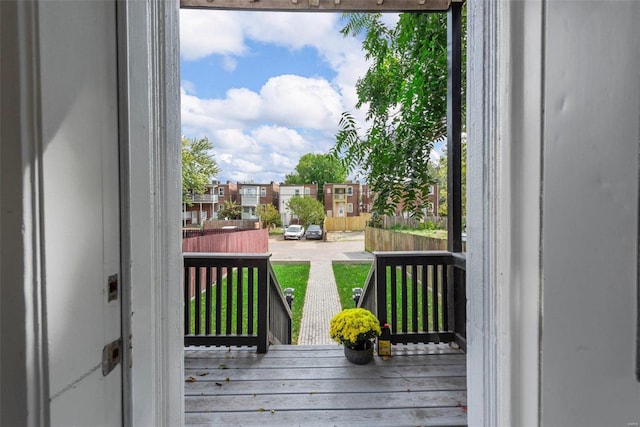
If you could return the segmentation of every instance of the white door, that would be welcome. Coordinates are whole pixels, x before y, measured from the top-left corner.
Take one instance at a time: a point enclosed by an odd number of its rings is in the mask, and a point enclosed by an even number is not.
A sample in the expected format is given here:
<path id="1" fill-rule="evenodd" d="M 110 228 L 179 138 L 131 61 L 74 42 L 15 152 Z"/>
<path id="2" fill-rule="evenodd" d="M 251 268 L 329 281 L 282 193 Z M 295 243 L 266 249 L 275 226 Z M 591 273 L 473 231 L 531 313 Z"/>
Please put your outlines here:
<path id="1" fill-rule="evenodd" d="M 110 361 L 116 363 L 123 353 L 118 347 L 121 331 L 119 166 L 118 135 L 118 84 L 117 79 L 115 1 L 70 2 L 66 1 L 44 2 L 39 4 L 43 141 L 43 197 L 45 257 L 46 314 L 51 426 L 113 426 L 122 424 L 122 376 L 121 363 L 111 367 Z"/>

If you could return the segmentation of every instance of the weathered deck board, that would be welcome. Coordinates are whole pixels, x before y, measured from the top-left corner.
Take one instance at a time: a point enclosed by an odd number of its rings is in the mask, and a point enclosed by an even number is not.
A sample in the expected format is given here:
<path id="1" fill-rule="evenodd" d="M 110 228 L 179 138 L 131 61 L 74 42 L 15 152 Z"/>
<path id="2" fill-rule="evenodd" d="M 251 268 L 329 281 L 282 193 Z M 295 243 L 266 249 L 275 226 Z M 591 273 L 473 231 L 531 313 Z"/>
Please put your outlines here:
<path id="1" fill-rule="evenodd" d="M 267 354 L 258 354 L 252 348 L 216 349 L 189 348 L 185 350 L 185 423 L 190 426 L 213 425 L 346 425 L 350 426 L 401 425 L 466 425 L 466 357 L 462 352 L 445 345 L 394 346 L 394 356 L 388 361 L 376 356 L 372 363 L 361 367 L 347 362 L 340 346 L 272 346 Z"/>

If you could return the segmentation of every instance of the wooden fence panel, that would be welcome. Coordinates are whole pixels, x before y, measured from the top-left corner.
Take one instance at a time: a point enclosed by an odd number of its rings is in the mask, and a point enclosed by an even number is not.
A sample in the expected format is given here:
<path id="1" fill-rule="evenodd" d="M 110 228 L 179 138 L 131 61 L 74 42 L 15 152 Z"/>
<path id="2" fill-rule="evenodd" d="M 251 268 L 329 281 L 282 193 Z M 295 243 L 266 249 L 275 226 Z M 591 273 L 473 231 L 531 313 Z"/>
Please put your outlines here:
<path id="1" fill-rule="evenodd" d="M 256 220 L 207 220 L 203 222 L 203 229 L 214 229 L 221 228 L 225 226 L 235 226 L 243 230 L 250 230 L 260 228 L 260 222 Z"/>
<path id="2" fill-rule="evenodd" d="M 371 214 L 362 214 L 359 216 L 347 217 L 326 217 L 324 224 L 324 229 L 329 232 L 334 231 L 363 231 L 371 219 Z"/>
<path id="3" fill-rule="evenodd" d="M 379 251 L 438 251 L 447 250 L 447 240 L 443 239 L 438 239 L 376 228 L 367 227 L 365 230 L 365 250 L 370 252 Z"/>
<path id="4" fill-rule="evenodd" d="M 183 252 L 200 252 L 223 253 L 264 253 L 268 252 L 268 229 L 258 229 L 256 230 L 249 230 L 232 233 L 203 236 L 183 239 Z"/>

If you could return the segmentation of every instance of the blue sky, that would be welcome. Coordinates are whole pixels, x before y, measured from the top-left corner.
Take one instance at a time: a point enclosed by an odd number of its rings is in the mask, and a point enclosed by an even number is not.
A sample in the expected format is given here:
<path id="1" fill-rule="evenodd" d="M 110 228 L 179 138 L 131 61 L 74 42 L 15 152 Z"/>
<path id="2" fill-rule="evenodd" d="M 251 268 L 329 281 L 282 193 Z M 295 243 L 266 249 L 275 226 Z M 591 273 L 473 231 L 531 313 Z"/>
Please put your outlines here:
<path id="1" fill-rule="evenodd" d="M 318 13 L 249 12 L 181 9 L 180 13 L 182 134 L 188 137 L 208 137 L 214 144 L 214 157 L 221 170 L 218 178 L 222 181 L 253 181 L 257 183 L 282 182 L 286 174 L 293 172 L 301 156 L 307 153 L 327 153 L 334 144 L 340 116 L 343 111 L 350 111 L 363 122 L 365 112 L 354 110 L 357 99 L 355 87 L 358 78 L 364 75 L 368 66 L 358 40 L 344 37 L 339 33 L 342 23 L 340 14 Z M 397 19 L 397 15 L 385 15 L 385 20 L 393 24 Z"/>

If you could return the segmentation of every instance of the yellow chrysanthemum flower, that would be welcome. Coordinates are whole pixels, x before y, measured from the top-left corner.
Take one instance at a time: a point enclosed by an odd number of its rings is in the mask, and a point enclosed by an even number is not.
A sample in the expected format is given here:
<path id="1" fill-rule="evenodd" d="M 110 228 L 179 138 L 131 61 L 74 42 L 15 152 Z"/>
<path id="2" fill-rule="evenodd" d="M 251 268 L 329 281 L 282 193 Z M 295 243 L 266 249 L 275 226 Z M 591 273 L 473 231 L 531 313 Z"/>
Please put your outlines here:
<path id="1" fill-rule="evenodd" d="M 361 343 L 379 336 L 381 332 L 379 321 L 374 314 L 367 310 L 362 308 L 353 308 L 344 310 L 333 317 L 330 322 L 330 337 L 337 342 L 351 348 L 357 347 Z"/>

